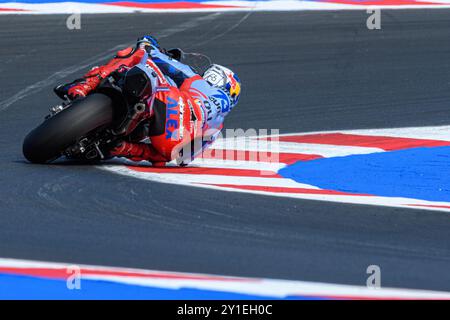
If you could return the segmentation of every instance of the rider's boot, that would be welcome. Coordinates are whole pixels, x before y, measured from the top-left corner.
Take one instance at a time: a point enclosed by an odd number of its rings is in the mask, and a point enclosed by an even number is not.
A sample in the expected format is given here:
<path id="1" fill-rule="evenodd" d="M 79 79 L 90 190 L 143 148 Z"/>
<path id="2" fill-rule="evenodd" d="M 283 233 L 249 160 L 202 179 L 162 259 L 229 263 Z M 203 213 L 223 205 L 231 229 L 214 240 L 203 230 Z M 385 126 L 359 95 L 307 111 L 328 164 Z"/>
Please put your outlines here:
<path id="1" fill-rule="evenodd" d="M 54 88 L 54 92 L 62 99 L 75 99 L 76 97 L 85 96 L 99 85 L 101 81 L 109 76 L 112 72 L 116 71 L 121 72 L 139 63 L 144 55 L 145 50 L 130 47 L 117 52 L 116 56 L 106 64 L 102 66 L 93 68 L 81 78 L 67 84 L 60 85 Z"/>
<path id="2" fill-rule="evenodd" d="M 152 162 L 152 165 L 159 167 L 165 166 L 167 159 L 160 154 L 152 145 L 144 143 L 133 143 L 125 141 L 118 142 L 113 149 L 109 151 L 109 156 L 124 157 L 134 161 L 140 161 L 144 160 Z"/>

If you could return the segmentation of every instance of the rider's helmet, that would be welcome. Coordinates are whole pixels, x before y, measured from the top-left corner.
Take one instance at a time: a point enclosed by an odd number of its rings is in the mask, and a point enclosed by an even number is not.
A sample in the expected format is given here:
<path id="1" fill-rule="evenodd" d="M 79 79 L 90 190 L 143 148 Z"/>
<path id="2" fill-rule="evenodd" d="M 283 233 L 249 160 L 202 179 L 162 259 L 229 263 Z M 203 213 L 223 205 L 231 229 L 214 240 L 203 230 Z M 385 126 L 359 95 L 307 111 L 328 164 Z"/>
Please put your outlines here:
<path id="1" fill-rule="evenodd" d="M 241 90 L 241 83 L 238 77 L 234 72 L 227 68 L 217 64 L 213 64 L 204 72 L 203 77 L 208 83 L 214 87 L 222 89 L 229 97 L 232 105 L 233 108 L 238 102 Z"/>
<path id="2" fill-rule="evenodd" d="M 152 46 L 158 49 L 160 49 L 160 46 L 158 40 L 154 37 L 149 35 L 145 35 L 144 37 L 138 38 L 137 43 L 139 45 L 141 44 L 148 45 Z"/>

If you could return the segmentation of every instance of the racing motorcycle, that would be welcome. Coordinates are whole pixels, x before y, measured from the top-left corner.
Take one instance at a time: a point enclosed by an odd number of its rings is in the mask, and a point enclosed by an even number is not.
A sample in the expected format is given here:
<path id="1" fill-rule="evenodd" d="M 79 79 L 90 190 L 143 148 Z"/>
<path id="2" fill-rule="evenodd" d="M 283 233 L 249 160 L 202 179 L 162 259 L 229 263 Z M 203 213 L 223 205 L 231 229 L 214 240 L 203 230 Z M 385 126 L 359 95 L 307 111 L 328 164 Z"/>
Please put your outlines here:
<path id="1" fill-rule="evenodd" d="M 149 75 L 153 71 L 145 65 L 149 55 L 146 53 L 139 64 L 129 69 L 125 74 L 113 73 L 102 81 L 98 87 L 86 97 L 73 100 L 67 99 L 60 104 L 50 109 L 50 113 L 41 124 L 26 136 L 23 143 L 23 153 L 26 159 L 33 163 L 49 163 L 63 156 L 72 159 L 87 161 L 96 161 L 106 159 L 107 146 L 111 145 L 116 141 L 126 136 L 128 127 L 136 116 L 145 111 L 148 106 L 152 92 Z M 194 70 L 199 71 L 211 64 L 211 60 L 206 56 L 198 53 L 186 53 L 177 48 L 167 51 L 171 56 L 182 62 L 191 66 Z M 158 123 L 165 121 L 164 115 L 155 114 L 149 126 L 158 127 Z"/>

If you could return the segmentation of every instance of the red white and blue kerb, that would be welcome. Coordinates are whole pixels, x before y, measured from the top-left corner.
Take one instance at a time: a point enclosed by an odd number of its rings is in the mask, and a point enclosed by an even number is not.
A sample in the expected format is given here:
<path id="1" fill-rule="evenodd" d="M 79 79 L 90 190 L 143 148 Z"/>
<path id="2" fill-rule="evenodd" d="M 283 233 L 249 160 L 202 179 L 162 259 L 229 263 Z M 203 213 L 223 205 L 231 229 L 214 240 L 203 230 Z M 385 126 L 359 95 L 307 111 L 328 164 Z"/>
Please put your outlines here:
<path id="1" fill-rule="evenodd" d="M 450 211 L 450 171 L 448 165 L 450 158 L 450 131 L 448 126 L 434 127 L 341 131 L 335 132 L 301 133 L 266 137 L 249 137 L 237 142 L 226 138 L 218 140 L 208 152 L 187 167 L 176 167 L 174 163 L 164 168 L 155 168 L 146 163 L 114 162 L 99 167 L 113 172 L 157 182 L 168 183 L 229 191 L 254 193 L 265 195 L 336 202 L 446 211 Z"/>
<path id="2" fill-rule="evenodd" d="M 420 290 L 383 288 L 370 288 L 362 286 L 357 286 L 270 279 L 231 277 L 215 275 L 198 274 L 135 269 L 80 265 L 76 266 L 65 263 L 56 263 L 0 258 L 0 299 L 63 299 L 67 300 L 86 299 L 118 299 L 122 300 L 133 299 L 184 300 L 226 300 L 295 299 L 446 299 L 450 299 L 450 293 Z"/>

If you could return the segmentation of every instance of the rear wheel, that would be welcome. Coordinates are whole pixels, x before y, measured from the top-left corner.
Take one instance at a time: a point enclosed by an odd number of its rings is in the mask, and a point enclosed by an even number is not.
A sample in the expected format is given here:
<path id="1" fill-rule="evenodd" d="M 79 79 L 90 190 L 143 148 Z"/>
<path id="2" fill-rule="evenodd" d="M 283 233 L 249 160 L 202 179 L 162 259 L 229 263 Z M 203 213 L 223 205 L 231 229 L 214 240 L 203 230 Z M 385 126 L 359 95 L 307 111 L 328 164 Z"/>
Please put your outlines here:
<path id="1" fill-rule="evenodd" d="M 62 155 L 63 151 L 83 137 L 87 135 L 91 132 L 100 128 L 105 127 L 113 123 L 114 113 L 113 103 L 110 97 L 103 94 L 96 93 L 79 100 L 74 101 L 72 105 L 45 121 L 26 136 L 23 143 L 23 153 L 26 159 L 34 163 L 45 163 L 50 162 Z"/>

